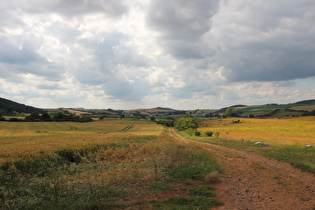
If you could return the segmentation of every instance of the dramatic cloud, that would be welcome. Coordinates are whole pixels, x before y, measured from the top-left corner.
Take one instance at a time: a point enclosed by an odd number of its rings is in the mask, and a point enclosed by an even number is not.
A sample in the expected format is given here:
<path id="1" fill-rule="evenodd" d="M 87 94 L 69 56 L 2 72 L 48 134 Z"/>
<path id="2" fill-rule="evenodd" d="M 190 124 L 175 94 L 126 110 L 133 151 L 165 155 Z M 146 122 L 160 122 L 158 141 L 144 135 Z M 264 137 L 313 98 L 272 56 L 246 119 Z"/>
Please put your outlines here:
<path id="1" fill-rule="evenodd" d="M 257 1 L 247 2 L 244 6 L 244 1 L 225 1 L 219 14 L 214 19 L 213 31 L 208 34 L 209 40 L 213 40 L 217 49 L 214 57 L 218 65 L 224 66 L 225 70 L 224 73 L 225 77 L 231 81 L 284 81 L 315 76 L 315 47 L 310 45 L 315 42 L 314 30 L 315 12 L 315 4 L 309 4 L 309 1 L 289 1 L 265 2 Z"/>
<path id="2" fill-rule="evenodd" d="M 0 8 L 0 96 L 39 107 L 52 107 L 123 108 L 166 106 L 180 109 L 213 108 L 243 103 L 250 104 L 291 102 L 312 98 L 315 92 L 315 3 L 307 0 L 292 1 L 206 0 L 189 1 L 185 0 L 139 0 L 135 1 L 91 0 L 42 1 L 38 0 L 14 0 L 4 2 Z"/>
<path id="3" fill-rule="evenodd" d="M 203 58 L 201 37 L 211 28 L 211 18 L 219 10 L 219 0 L 201 0 L 197 1 L 181 0 L 175 0 L 171 1 L 165 0 L 159 1 L 152 1 L 148 15 L 148 26 L 153 29 L 159 32 L 159 37 L 158 41 L 168 53 L 176 57 L 186 59 L 194 59 Z"/>

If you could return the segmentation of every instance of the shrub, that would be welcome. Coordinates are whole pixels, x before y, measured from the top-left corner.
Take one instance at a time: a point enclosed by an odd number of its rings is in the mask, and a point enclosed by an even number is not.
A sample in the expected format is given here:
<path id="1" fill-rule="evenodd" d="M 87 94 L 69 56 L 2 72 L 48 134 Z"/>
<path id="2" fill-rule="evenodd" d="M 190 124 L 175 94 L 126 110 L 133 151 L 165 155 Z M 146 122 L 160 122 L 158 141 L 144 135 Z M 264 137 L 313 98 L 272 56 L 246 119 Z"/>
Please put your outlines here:
<path id="1" fill-rule="evenodd" d="M 190 128 L 194 129 L 198 128 L 198 123 L 192 116 L 188 115 L 189 116 L 186 116 L 179 118 L 175 121 L 174 126 L 175 128 L 181 131 L 186 130 Z"/>
<path id="2" fill-rule="evenodd" d="M 9 121 L 12 122 L 19 122 L 19 119 L 17 118 L 10 118 Z"/>
<path id="3" fill-rule="evenodd" d="M 201 136 L 201 133 L 199 131 L 195 131 L 195 136 Z"/>
<path id="4" fill-rule="evenodd" d="M 0 121 L 5 121 L 5 119 L 0 113 Z"/>
<path id="5" fill-rule="evenodd" d="M 212 131 L 208 131 L 204 133 L 206 134 L 205 135 L 210 137 L 214 134 L 213 133 Z"/>
<path id="6" fill-rule="evenodd" d="M 220 132 L 215 132 L 214 135 L 217 139 L 218 138 L 220 134 Z"/>
<path id="7" fill-rule="evenodd" d="M 159 124 L 163 125 L 167 127 L 174 127 L 174 121 L 170 120 L 159 120 L 155 122 L 158 124 Z"/>
<path id="8" fill-rule="evenodd" d="M 195 132 L 199 132 L 197 130 L 192 128 L 188 128 L 188 129 L 184 131 L 186 133 L 191 136 L 195 135 L 197 133 Z"/>

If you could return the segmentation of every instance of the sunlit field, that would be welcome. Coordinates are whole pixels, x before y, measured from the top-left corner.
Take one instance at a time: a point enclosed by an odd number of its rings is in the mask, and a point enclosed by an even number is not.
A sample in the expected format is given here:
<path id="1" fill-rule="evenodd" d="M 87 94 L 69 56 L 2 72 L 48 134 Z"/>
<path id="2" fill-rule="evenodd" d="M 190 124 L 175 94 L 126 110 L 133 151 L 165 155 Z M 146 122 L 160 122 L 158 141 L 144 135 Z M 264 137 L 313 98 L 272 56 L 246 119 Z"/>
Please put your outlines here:
<path id="1" fill-rule="evenodd" d="M 148 120 L 121 119 L 108 119 L 104 120 L 95 121 L 90 123 L 66 122 L 20 122 L 16 123 L 12 122 L 0 122 L 0 137 L 39 136 L 57 135 L 64 134 L 77 134 L 81 135 L 84 134 L 98 134 L 124 132 L 130 132 L 137 135 L 157 135 L 161 133 L 162 129 L 163 128 L 155 126 L 154 123 L 147 122 Z"/>
<path id="2" fill-rule="evenodd" d="M 302 118 L 280 119 L 262 119 L 232 118 L 204 121 L 202 122 L 200 127 L 198 130 L 202 132 L 209 131 L 218 132 L 220 133 L 219 137 L 227 139 L 236 140 L 245 139 L 243 140 L 261 141 L 275 145 L 296 145 L 315 144 L 315 117 L 300 117 Z M 234 123 L 231 121 L 235 121 L 239 119 L 241 123 Z"/>
<path id="3" fill-rule="evenodd" d="M 83 148 L 95 145 L 107 143 L 114 141 L 119 137 L 120 138 L 126 137 L 132 135 L 140 135 L 144 136 L 148 135 L 153 136 L 158 136 L 163 131 L 163 127 L 147 120 L 137 120 L 125 119 L 121 120 L 117 119 L 108 119 L 88 123 L 66 122 L 0 122 L 0 163 L 9 158 L 21 157 L 27 155 L 38 155 L 40 151 L 52 151 L 63 148 Z"/>
<path id="4" fill-rule="evenodd" d="M 192 209 L 208 209 L 214 206 L 222 205 L 222 203 L 212 198 L 215 194 L 211 185 L 213 181 L 217 180 L 220 168 L 208 152 L 194 146 L 178 142 L 167 135 L 167 130 L 161 126 L 147 120 L 115 119 L 104 120 L 86 123 L 60 122 L 1 122 L 0 130 L 0 209 L 121 209 L 125 208 L 138 209 L 179 209 L 183 208 Z M 195 194 L 201 190 L 203 194 Z M 179 191 L 177 186 L 181 186 Z M 164 192 L 168 192 L 166 197 Z"/>

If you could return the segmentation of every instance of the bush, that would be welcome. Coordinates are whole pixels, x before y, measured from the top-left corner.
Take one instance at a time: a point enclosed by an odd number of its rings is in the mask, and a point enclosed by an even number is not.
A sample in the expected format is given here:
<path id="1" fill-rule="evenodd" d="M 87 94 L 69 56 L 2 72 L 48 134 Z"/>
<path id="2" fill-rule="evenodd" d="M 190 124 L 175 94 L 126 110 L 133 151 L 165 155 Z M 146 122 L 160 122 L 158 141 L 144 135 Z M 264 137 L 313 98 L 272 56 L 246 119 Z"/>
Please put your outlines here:
<path id="1" fill-rule="evenodd" d="M 206 134 L 205 135 L 210 137 L 214 134 L 213 133 L 212 131 L 208 131 L 204 133 Z"/>
<path id="2" fill-rule="evenodd" d="M 215 132 L 214 135 L 217 139 L 220 135 L 220 132 Z"/>
<path id="3" fill-rule="evenodd" d="M 201 136 L 201 133 L 199 131 L 195 131 L 195 136 Z"/>
<path id="4" fill-rule="evenodd" d="M 198 123 L 192 116 L 188 115 L 189 116 L 182 117 L 177 119 L 174 124 L 174 127 L 180 131 L 186 130 L 190 128 L 193 129 L 199 128 Z"/>
<path id="5" fill-rule="evenodd" d="M 167 127 L 174 127 L 174 121 L 170 120 L 159 120 L 155 122 L 158 124 L 159 124 L 163 125 Z"/>
<path id="6" fill-rule="evenodd" d="M 186 133 L 191 136 L 195 135 L 196 132 L 199 132 L 197 130 L 192 128 L 188 128 L 188 129 L 184 131 Z"/>
<path id="7" fill-rule="evenodd" d="M 5 119 L 1 114 L 0 117 L 0 121 L 5 121 Z"/>
<path id="8" fill-rule="evenodd" d="M 10 118 L 9 121 L 12 122 L 19 122 L 19 119 L 17 118 Z"/>

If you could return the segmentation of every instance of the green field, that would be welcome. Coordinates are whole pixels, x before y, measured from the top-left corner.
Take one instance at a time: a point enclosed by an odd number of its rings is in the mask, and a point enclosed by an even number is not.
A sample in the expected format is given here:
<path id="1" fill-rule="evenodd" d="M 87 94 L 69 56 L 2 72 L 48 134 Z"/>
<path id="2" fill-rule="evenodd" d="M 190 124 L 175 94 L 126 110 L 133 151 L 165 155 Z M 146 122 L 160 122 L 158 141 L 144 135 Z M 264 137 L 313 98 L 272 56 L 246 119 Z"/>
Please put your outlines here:
<path id="1" fill-rule="evenodd" d="M 312 111 L 314 110 L 315 106 L 315 102 L 314 100 L 310 100 L 308 101 L 302 101 L 297 103 L 289 104 L 272 104 L 260 105 L 252 106 L 238 107 L 233 111 L 237 113 L 241 113 L 240 115 L 244 117 L 251 115 L 255 116 L 272 117 L 272 118 L 283 117 L 296 116 L 294 117 L 302 116 L 303 112 L 303 110 Z"/>

